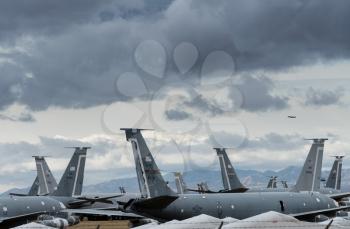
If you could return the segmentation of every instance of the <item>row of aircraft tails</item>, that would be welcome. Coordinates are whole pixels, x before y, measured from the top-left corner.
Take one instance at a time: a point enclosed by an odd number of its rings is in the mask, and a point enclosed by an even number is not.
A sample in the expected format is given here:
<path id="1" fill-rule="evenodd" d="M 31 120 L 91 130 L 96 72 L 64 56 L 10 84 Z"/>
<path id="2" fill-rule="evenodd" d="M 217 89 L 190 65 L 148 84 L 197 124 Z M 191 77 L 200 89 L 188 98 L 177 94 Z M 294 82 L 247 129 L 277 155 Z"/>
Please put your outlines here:
<path id="1" fill-rule="evenodd" d="M 271 211 L 282 213 L 296 218 L 300 220 L 313 221 L 338 216 L 348 217 L 350 193 L 342 193 L 340 189 L 341 185 L 342 156 L 336 157 L 325 186 L 321 186 L 321 173 L 325 139 L 312 139 L 312 144 L 302 169 L 295 185 L 289 186 L 284 181 L 282 189 L 277 187 L 277 178 L 272 176 L 266 188 L 247 187 L 242 184 L 224 148 L 214 148 L 217 154 L 221 170 L 221 176 L 224 189 L 220 190 L 216 188 L 211 189 L 204 183 L 199 184 L 197 188 L 187 188 L 181 173 L 175 173 L 175 181 L 177 192 L 173 191 L 164 179 L 142 134 L 142 129 L 125 128 L 126 139 L 131 145 L 135 162 L 135 166 L 140 193 L 128 193 L 121 189 L 121 193 L 103 194 L 82 194 L 86 157 L 89 147 L 76 147 L 72 157 L 59 183 L 58 184 L 43 156 L 34 156 L 37 170 L 37 175 L 27 195 L 11 193 L 9 197 L 0 197 L 0 228 L 6 228 L 39 218 L 39 223 L 58 227 L 64 225 L 70 225 L 78 223 L 81 216 L 88 217 L 104 217 L 122 219 L 129 219 L 135 222 L 144 222 L 151 218 L 161 222 L 176 220 L 182 220 L 204 214 L 221 219 L 227 217 L 238 219 L 243 219 Z"/>

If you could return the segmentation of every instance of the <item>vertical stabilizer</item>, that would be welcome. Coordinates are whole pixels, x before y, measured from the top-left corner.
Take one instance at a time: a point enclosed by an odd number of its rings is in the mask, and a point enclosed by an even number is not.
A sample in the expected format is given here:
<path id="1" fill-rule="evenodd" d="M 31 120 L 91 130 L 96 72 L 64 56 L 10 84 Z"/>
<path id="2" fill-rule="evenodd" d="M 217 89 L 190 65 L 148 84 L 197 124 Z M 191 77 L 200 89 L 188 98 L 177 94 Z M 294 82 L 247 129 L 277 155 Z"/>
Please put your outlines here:
<path id="1" fill-rule="evenodd" d="M 310 150 L 303 167 L 296 184 L 295 186 L 295 190 L 298 191 L 318 191 L 320 188 L 321 172 L 324 147 L 324 143 L 326 139 L 307 139 L 309 140 L 313 140 L 313 143 L 310 149 Z"/>
<path id="2" fill-rule="evenodd" d="M 225 148 L 213 148 L 216 150 L 218 158 L 219 158 L 220 165 L 222 178 L 223 184 L 225 190 L 232 190 L 236 189 L 245 188 L 243 184 L 240 181 L 228 157 Z"/>
<path id="3" fill-rule="evenodd" d="M 287 181 L 281 181 L 283 188 L 288 189 L 288 185 Z"/>
<path id="4" fill-rule="evenodd" d="M 28 196 L 34 196 L 39 195 L 39 185 L 38 176 L 37 176 L 32 185 L 28 193 Z"/>
<path id="5" fill-rule="evenodd" d="M 277 176 L 271 176 L 268 183 L 267 188 L 277 188 Z"/>
<path id="6" fill-rule="evenodd" d="M 141 133 L 141 129 L 132 129 L 126 128 L 124 129 L 120 129 L 125 131 L 127 141 L 131 142 L 134 157 L 135 161 L 136 171 L 138 179 L 140 191 L 142 196 L 149 198 L 160 196 L 169 195 L 174 195 L 175 193 L 169 188 L 167 184 L 164 180 L 145 141 Z"/>
<path id="7" fill-rule="evenodd" d="M 58 185 L 57 189 L 53 194 L 53 196 L 72 196 L 81 195 L 83 184 L 85 165 L 86 159 L 87 149 L 90 149 L 90 147 L 74 147 L 75 151 L 62 177 Z"/>
<path id="8" fill-rule="evenodd" d="M 335 156 L 335 160 L 326 183 L 326 187 L 338 190 L 342 189 L 341 188 L 341 181 L 342 171 L 341 173 L 342 167 L 342 161 L 344 156 Z"/>
<path id="9" fill-rule="evenodd" d="M 41 195 L 52 194 L 57 188 L 57 183 L 51 171 L 48 166 L 44 157 L 42 156 L 32 156 L 35 158 L 35 162 L 36 164 L 38 181 L 40 190 L 39 195 Z"/>
<path id="10" fill-rule="evenodd" d="M 188 192 L 187 189 L 185 182 L 184 182 L 182 174 L 179 172 L 175 172 L 174 174 L 175 178 L 175 182 L 177 190 L 177 193 L 180 194 L 184 194 Z"/>

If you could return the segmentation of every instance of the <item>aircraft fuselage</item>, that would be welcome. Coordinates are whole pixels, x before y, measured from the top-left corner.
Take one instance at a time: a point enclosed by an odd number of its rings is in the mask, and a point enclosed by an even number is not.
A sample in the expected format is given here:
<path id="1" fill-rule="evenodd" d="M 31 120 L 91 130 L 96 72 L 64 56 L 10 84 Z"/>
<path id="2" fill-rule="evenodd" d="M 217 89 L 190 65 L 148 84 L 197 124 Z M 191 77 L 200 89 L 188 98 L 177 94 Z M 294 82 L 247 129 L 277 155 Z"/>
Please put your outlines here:
<path id="1" fill-rule="evenodd" d="M 164 221 L 175 220 L 173 219 L 181 220 L 189 218 L 197 215 L 204 214 L 219 218 L 232 217 L 238 219 L 243 219 L 269 211 L 274 211 L 286 214 L 298 213 L 333 208 L 337 207 L 337 203 L 332 199 L 324 195 L 317 193 L 297 193 L 275 192 L 266 192 L 262 193 L 236 193 L 214 194 L 185 194 L 181 195 L 174 201 L 166 207 L 161 209 L 153 208 L 131 208 L 139 214 L 152 218 Z"/>

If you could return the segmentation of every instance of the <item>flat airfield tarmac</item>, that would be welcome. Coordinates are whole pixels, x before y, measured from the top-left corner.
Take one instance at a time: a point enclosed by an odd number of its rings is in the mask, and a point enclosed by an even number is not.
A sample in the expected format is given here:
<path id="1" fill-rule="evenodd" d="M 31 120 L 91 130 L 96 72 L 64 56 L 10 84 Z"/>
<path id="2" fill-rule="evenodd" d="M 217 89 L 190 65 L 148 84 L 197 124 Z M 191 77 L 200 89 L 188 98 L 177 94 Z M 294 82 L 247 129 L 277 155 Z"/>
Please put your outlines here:
<path id="1" fill-rule="evenodd" d="M 131 225 L 130 221 L 126 220 L 109 220 L 107 221 L 82 221 L 78 224 L 70 227 L 68 228 L 77 229 L 98 229 L 96 228 L 103 229 L 129 229 Z"/>

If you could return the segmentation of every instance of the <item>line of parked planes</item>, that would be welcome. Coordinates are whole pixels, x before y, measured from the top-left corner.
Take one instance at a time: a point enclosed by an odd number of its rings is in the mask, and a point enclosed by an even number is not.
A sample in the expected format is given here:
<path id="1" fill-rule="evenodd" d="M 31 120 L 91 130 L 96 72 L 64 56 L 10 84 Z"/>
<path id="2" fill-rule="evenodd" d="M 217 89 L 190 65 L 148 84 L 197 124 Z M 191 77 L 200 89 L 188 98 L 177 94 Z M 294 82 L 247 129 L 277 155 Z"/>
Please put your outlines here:
<path id="1" fill-rule="evenodd" d="M 100 217 L 105 217 L 117 219 L 128 219 L 136 224 L 149 222 L 149 219 L 165 222 L 173 220 L 182 220 L 204 214 L 221 219 L 228 217 L 239 219 L 245 219 L 265 212 L 274 211 L 288 215 L 300 220 L 312 222 L 326 220 L 333 217 L 349 217 L 348 211 L 350 207 L 350 192 L 341 192 L 341 173 L 343 156 L 336 156 L 324 188 L 321 184 L 321 173 L 324 144 L 327 139 L 312 139 L 312 144 L 306 160 L 295 185 L 289 187 L 285 181 L 282 189 L 276 186 L 276 177 L 271 178 L 266 188 L 256 188 L 244 186 L 237 175 L 224 148 L 214 148 L 219 159 L 224 190 L 210 190 L 206 185 L 200 185 L 196 188 L 187 188 L 180 173 L 175 173 L 175 181 L 177 192 L 173 191 L 163 177 L 152 155 L 142 134 L 143 129 L 122 128 L 125 132 L 127 141 L 131 143 L 135 162 L 137 177 L 140 193 L 127 193 L 123 192 L 110 194 L 82 194 L 85 164 L 88 147 L 76 147 L 73 155 L 59 183 L 54 178 L 43 156 L 34 156 L 37 169 L 37 176 L 28 194 L 11 193 L 5 197 L 0 197 L 0 228 L 9 228 L 27 223 L 31 221 L 56 228 L 64 228 L 78 223 L 81 217 L 95 218 Z"/>

